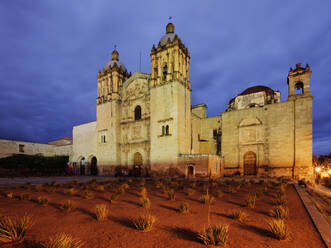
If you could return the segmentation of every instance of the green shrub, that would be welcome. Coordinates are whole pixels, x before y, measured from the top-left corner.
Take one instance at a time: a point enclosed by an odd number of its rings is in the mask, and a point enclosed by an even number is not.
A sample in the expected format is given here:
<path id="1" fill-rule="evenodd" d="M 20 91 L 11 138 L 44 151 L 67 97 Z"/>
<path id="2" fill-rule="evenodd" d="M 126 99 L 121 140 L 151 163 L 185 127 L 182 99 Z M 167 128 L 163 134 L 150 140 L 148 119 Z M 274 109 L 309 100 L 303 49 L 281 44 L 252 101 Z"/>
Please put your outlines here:
<path id="1" fill-rule="evenodd" d="M 140 192 L 141 197 L 144 197 L 142 198 L 147 197 L 147 191 L 146 187 L 141 187 Z"/>
<path id="2" fill-rule="evenodd" d="M 53 186 L 51 186 L 46 189 L 47 191 L 47 192 L 51 193 L 55 192 L 56 188 Z"/>
<path id="3" fill-rule="evenodd" d="M 65 175 L 66 171 L 66 168 L 68 160 L 68 156 L 55 156 L 51 157 L 39 155 L 16 154 L 11 156 L 3 158 L 0 158 L 0 177 L 5 177 L 9 175 L 19 177 L 24 176 L 50 176 Z"/>
<path id="4" fill-rule="evenodd" d="M 195 190 L 191 188 L 188 188 L 187 191 L 187 195 L 189 196 L 193 196 L 195 194 Z"/>
<path id="5" fill-rule="evenodd" d="M 289 209 L 285 206 L 280 205 L 275 207 L 270 211 L 270 214 L 271 216 L 276 218 L 279 219 L 284 219 L 288 218 L 289 214 Z"/>
<path id="6" fill-rule="evenodd" d="M 238 220 L 241 222 L 244 222 L 246 220 L 247 216 L 248 215 L 244 212 L 240 210 L 235 210 L 237 211 L 233 211 L 230 216 L 231 216 L 231 218 Z"/>
<path id="7" fill-rule="evenodd" d="M 205 245 L 221 246 L 225 246 L 228 238 L 228 234 L 229 230 L 228 228 L 229 226 L 225 224 L 224 225 L 220 224 L 215 224 L 217 225 L 209 225 L 209 227 L 205 229 L 199 234 L 198 238 L 202 240 Z"/>
<path id="8" fill-rule="evenodd" d="M 32 219 L 29 215 L 24 215 L 22 218 L 5 216 L 0 218 L 0 242 L 5 243 L 17 242 L 21 242 L 23 241 L 27 231 L 31 228 L 33 224 Z"/>
<path id="9" fill-rule="evenodd" d="M 253 193 L 253 195 L 254 193 L 257 199 L 261 197 L 263 194 L 263 189 L 261 188 L 257 188 Z"/>
<path id="10" fill-rule="evenodd" d="M 83 198 L 85 199 L 89 199 L 93 198 L 93 195 L 90 191 L 86 190 L 83 192 Z"/>
<path id="11" fill-rule="evenodd" d="M 115 193 L 111 195 L 110 198 L 110 203 L 112 203 L 118 200 L 119 196 L 119 194 L 117 193 Z"/>
<path id="12" fill-rule="evenodd" d="M 146 197 L 141 197 L 140 200 L 141 206 L 145 208 L 150 208 L 151 203 L 149 198 L 145 196 Z"/>
<path id="13" fill-rule="evenodd" d="M 122 188 L 125 190 L 129 189 L 130 185 L 129 187 L 129 184 L 125 183 L 121 185 L 121 189 Z"/>
<path id="14" fill-rule="evenodd" d="M 30 195 L 25 193 L 23 194 L 21 194 L 20 197 L 21 200 L 30 200 Z"/>
<path id="15" fill-rule="evenodd" d="M 43 186 L 41 185 L 35 185 L 34 189 L 38 192 L 42 190 L 43 188 Z"/>
<path id="16" fill-rule="evenodd" d="M 152 215 L 149 214 L 145 215 L 140 215 L 135 219 L 133 221 L 134 226 L 139 230 L 145 231 L 150 231 L 152 227 L 155 222 L 156 218 Z"/>
<path id="17" fill-rule="evenodd" d="M 270 231 L 274 236 L 275 238 L 279 240 L 283 240 L 287 238 L 288 235 L 288 231 L 285 222 L 281 219 L 273 219 L 272 221 L 268 223 L 268 226 Z"/>
<path id="18" fill-rule="evenodd" d="M 212 204 L 214 201 L 215 200 L 213 196 L 212 196 L 207 192 L 208 193 L 204 194 L 200 197 L 200 201 L 204 204 Z"/>
<path id="19" fill-rule="evenodd" d="M 168 194 L 169 188 L 165 185 L 163 185 L 162 188 L 162 190 L 164 194 Z"/>
<path id="20" fill-rule="evenodd" d="M 224 194 L 223 193 L 221 190 L 217 190 L 216 193 L 215 193 L 217 198 L 222 198 Z"/>
<path id="21" fill-rule="evenodd" d="M 237 191 L 235 186 L 231 185 L 230 184 L 227 188 L 226 192 L 229 193 L 236 193 L 236 191 Z"/>
<path id="22" fill-rule="evenodd" d="M 117 190 L 117 194 L 119 194 L 120 195 L 125 193 L 125 189 L 121 187 L 120 186 Z"/>
<path id="23" fill-rule="evenodd" d="M 32 186 L 31 187 L 31 183 L 27 182 L 28 183 L 24 183 L 22 186 L 22 189 L 29 190 L 30 190 Z"/>
<path id="24" fill-rule="evenodd" d="M 139 184 L 140 184 L 141 187 L 145 186 L 146 180 L 143 178 L 142 178 Z"/>
<path id="25" fill-rule="evenodd" d="M 84 183 L 79 183 L 79 185 L 80 189 L 85 190 L 87 189 L 87 185 Z"/>
<path id="26" fill-rule="evenodd" d="M 155 182 L 155 187 L 158 189 L 160 189 L 162 186 L 163 185 L 162 182 L 158 181 Z"/>
<path id="27" fill-rule="evenodd" d="M 43 206 L 47 206 L 49 201 L 48 202 L 48 198 L 41 196 L 40 195 L 37 199 L 39 205 Z"/>
<path id="28" fill-rule="evenodd" d="M 189 211 L 189 204 L 185 202 L 182 202 L 179 207 L 179 212 L 185 214 L 187 214 Z"/>
<path id="29" fill-rule="evenodd" d="M 105 189 L 103 185 L 98 185 L 97 187 L 97 191 L 102 193 L 103 191 L 104 193 Z"/>
<path id="30" fill-rule="evenodd" d="M 284 195 L 278 194 L 275 200 L 274 199 L 274 204 L 277 205 L 285 205 L 286 203 L 286 199 Z"/>
<path id="31" fill-rule="evenodd" d="M 254 179 L 250 179 L 249 181 L 251 185 L 254 185 L 255 184 L 255 180 Z"/>
<path id="32" fill-rule="evenodd" d="M 96 219 L 99 220 L 103 220 L 107 218 L 108 216 L 108 210 L 106 205 L 104 204 L 98 204 L 100 205 L 96 205 Z"/>
<path id="33" fill-rule="evenodd" d="M 76 209 L 75 203 L 69 200 L 67 201 L 62 203 L 60 207 L 61 210 L 68 213 L 71 212 Z"/>
<path id="34" fill-rule="evenodd" d="M 72 196 L 73 195 L 77 192 L 76 191 L 74 188 L 70 188 L 67 190 L 65 190 L 65 193 Z"/>
<path id="35" fill-rule="evenodd" d="M 6 195 L 7 198 L 13 198 L 14 195 L 13 192 L 8 192 Z"/>
<path id="36" fill-rule="evenodd" d="M 175 193 L 174 189 L 170 189 L 168 192 L 168 199 L 171 200 L 175 200 Z"/>
<path id="37" fill-rule="evenodd" d="M 256 197 L 255 193 L 251 193 L 247 195 L 245 200 L 246 204 L 246 206 L 248 206 L 250 208 L 255 208 L 256 201 Z"/>
<path id="38" fill-rule="evenodd" d="M 44 248 L 82 248 L 83 244 L 83 242 L 77 239 L 75 239 L 71 236 L 67 234 L 61 233 L 63 234 L 57 234 L 54 236 L 50 237 L 48 241 L 44 243 L 42 243 L 43 247 Z"/>

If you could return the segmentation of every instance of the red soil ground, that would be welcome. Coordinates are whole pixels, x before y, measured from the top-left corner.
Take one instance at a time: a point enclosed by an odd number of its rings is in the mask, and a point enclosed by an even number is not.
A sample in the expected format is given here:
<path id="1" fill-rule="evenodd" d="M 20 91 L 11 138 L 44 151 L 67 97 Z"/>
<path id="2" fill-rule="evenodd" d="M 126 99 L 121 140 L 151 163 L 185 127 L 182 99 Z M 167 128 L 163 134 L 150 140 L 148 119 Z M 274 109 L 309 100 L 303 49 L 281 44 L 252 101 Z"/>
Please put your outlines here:
<path id="1" fill-rule="evenodd" d="M 196 186 L 194 196 L 189 196 L 185 194 L 186 185 L 184 190 L 176 190 L 176 201 L 170 201 L 161 189 L 157 189 L 151 182 L 147 181 L 148 195 L 151 201 L 151 209 L 146 211 L 153 214 L 156 218 L 156 222 L 151 231 L 143 232 L 136 230 L 130 220 L 146 210 L 139 205 L 139 183 L 135 181 L 116 203 L 109 203 L 110 194 L 120 186 L 113 184 L 102 193 L 95 191 L 88 185 L 88 190 L 94 194 L 94 199 L 82 199 L 83 190 L 76 186 L 77 192 L 73 197 L 63 193 L 64 186 L 57 188 L 55 192 L 49 193 L 44 190 L 38 191 L 31 189 L 0 189 L 6 193 L 12 191 L 16 197 L 26 192 L 31 195 L 31 200 L 21 200 L 15 197 L 11 199 L 1 196 L 0 201 L 0 216 L 9 215 L 16 215 L 21 216 L 27 213 L 33 217 L 35 224 L 29 231 L 23 244 L 0 244 L 4 248 L 18 247 L 33 248 L 41 247 L 37 243 L 46 240 L 55 233 L 64 232 L 84 241 L 86 248 L 133 247 L 152 247 L 156 248 L 181 247 L 206 247 L 197 237 L 198 232 L 208 225 L 208 205 L 202 204 L 199 200 L 203 192 L 202 187 Z M 215 203 L 211 205 L 210 216 L 210 222 L 214 224 L 219 223 L 229 224 L 229 237 L 227 247 L 282 248 L 286 247 L 297 248 L 319 248 L 324 246 L 319 235 L 315 229 L 294 188 L 290 184 L 286 188 L 287 205 L 290 212 L 290 218 L 286 221 L 289 231 L 289 237 L 284 241 L 280 241 L 274 238 L 268 230 L 267 223 L 271 218 L 268 213 L 273 206 L 273 201 L 276 191 L 275 187 L 270 188 L 256 203 L 256 208 L 252 209 L 245 207 L 245 196 L 259 186 L 254 184 L 253 186 L 244 186 L 235 193 L 224 193 L 223 198 L 216 198 Z M 97 221 L 94 214 L 96 204 L 107 204 L 110 210 L 109 218 L 104 221 Z M 250 216 L 244 223 L 231 219 L 229 215 L 234 210 L 244 210 Z M 76 203 L 77 209 L 71 213 L 63 213 L 59 207 L 62 202 L 70 199 Z M 182 214 L 177 211 L 181 201 L 189 202 L 190 214 Z M 37 196 L 47 196 L 50 202 L 48 206 L 41 206 L 36 203 Z M 227 186 L 218 186 L 219 189 L 225 190 Z"/>

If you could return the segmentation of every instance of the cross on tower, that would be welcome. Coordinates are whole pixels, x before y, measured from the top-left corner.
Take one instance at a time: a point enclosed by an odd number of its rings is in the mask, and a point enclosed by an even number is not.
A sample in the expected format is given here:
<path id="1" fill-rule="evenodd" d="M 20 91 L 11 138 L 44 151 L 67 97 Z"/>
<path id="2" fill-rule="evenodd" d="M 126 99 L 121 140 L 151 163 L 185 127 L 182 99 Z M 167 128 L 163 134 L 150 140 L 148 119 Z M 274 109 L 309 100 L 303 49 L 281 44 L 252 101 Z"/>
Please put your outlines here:
<path id="1" fill-rule="evenodd" d="M 169 22 L 171 22 L 172 17 L 170 15 L 168 19 L 169 19 Z"/>
<path id="2" fill-rule="evenodd" d="M 117 47 L 117 46 L 115 43 L 114 48 L 115 51 Z"/>

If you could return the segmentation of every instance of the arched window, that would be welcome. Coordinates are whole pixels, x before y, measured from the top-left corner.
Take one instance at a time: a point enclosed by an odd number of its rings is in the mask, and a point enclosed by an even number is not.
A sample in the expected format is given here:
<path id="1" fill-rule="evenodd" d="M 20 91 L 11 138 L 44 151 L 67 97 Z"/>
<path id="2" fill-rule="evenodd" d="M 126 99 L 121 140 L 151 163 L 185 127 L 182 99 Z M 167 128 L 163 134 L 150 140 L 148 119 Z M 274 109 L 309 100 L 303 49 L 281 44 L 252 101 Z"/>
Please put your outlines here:
<path id="1" fill-rule="evenodd" d="M 167 72 L 167 65 L 164 65 L 163 70 L 163 80 L 166 80 Z"/>
<path id="2" fill-rule="evenodd" d="M 136 106 L 134 112 L 135 116 L 135 120 L 140 120 L 141 118 L 141 108 L 138 104 L 138 106 Z"/>
<path id="3" fill-rule="evenodd" d="M 165 128 L 166 127 L 162 126 L 162 136 L 166 135 L 165 134 Z"/>
<path id="4" fill-rule="evenodd" d="M 303 83 L 301 82 L 297 82 L 295 85 L 295 94 L 303 94 Z"/>
<path id="5" fill-rule="evenodd" d="M 169 127 L 170 126 L 166 125 L 165 135 L 169 135 Z"/>

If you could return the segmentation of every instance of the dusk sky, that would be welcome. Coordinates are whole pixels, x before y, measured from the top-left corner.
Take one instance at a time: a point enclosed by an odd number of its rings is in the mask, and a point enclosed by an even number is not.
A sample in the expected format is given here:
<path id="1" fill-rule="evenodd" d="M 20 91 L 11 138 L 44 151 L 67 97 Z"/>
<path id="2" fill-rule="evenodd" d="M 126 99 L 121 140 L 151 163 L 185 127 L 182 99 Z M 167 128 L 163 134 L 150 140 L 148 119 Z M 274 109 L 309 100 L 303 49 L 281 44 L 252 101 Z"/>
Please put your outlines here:
<path id="1" fill-rule="evenodd" d="M 191 55 L 190 74 L 192 89 L 192 104 L 206 103 L 208 107 L 208 116 L 218 115 L 225 111 L 229 100 L 249 87 L 256 85 L 264 85 L 276 90 L 281 90 L 282 102 L 288 98 L 287 75 L 290 67 L 294 68 L 296 63 L 309 64 L 312 70 L 311 83 L 311 92 L 314 97 L 313 104 L 313 154 L 326 154 L 331 152 L 331 0 L 292 0 L 288 1 L 262 0 L 213 0 L 141 1 L 77 0 L 0 0 L 0 138 L 46 143 L 64 136 L 72 136 L 72 126 L 96 120 L 97 73 L 110 59 L 115 43 L 119 54 L 119 59 L 131 73 L 139 71 L 139 53 L 142 55 L 141 71 L 151 73 L 150 54 L 153 44 L 157 45 L 171 16 L 175 26 L 175 30 L 188 49 Z"/>

